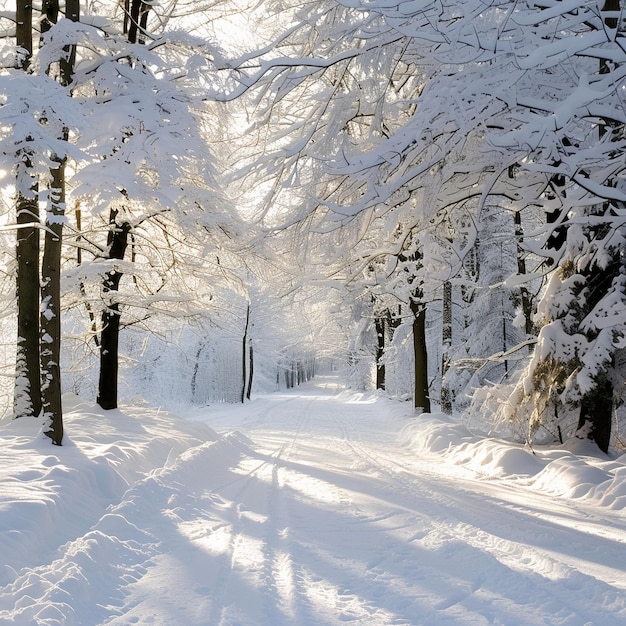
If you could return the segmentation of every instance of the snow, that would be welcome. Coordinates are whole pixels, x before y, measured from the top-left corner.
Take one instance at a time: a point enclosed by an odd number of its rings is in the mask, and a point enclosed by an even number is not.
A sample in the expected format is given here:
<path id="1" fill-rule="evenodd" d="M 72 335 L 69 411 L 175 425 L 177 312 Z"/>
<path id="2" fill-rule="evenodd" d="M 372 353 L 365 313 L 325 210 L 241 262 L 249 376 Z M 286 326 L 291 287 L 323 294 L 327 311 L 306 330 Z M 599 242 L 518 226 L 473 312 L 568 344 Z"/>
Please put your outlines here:
<path id="1" fill-rule="evenodd" d="M 180 416 L 141 406 L 106 412 L 74 396 L 65 396 L 67 440 L 62 448 L 51 446 L 38 421 L 25 418 L 4 424 L 0 463 L 0 624 L 163 625 L 397 624 L 626 625 L 626 454 L 602 455 L 584 441 L 572 440 L 561 446 L 533 450 L 470 431 L 457 420 L 441 414 L 415 416 L 408 405 L 374 394 L 345 391 L 334 377 L 320 377 L 290 392 L 263 395 L 244 405 L 217 405 L 180 411 Z"/>

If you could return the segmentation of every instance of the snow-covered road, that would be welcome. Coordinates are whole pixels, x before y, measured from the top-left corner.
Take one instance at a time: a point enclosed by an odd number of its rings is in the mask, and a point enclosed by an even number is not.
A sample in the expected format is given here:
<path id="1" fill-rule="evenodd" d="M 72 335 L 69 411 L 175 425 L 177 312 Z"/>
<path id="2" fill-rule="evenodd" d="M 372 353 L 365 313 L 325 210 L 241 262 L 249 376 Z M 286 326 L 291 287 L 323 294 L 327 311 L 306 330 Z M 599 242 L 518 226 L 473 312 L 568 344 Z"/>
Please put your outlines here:
<path id="1" fill-rule="evenodd" d="M 105 449 L 96 447 L 97 436 L 74 435 L 72 453 L 86 455 L 92 464 L 105 456 L 127 483 L 122 489 L 101 466 L 90 482 L 100 493 L 63 542 L 40 548 L 38 560 L 20 568 L 16 555 L 0 590 L 0 624 L 80 624 L 245 625 L 400 624 L 609 625 L 626 624 L 626 520 L 623 506 L 598 506 L 595 499 L 557 496 L 554 490 L 538 488 L 527 467 L 535 459 L 519 448 L 508 448 L 506 473 L 496 479 L 445 460 L 414 445 L 415 432 L 406 426 L 416 419 L 405 404 L 342 391 L 329 376 L 289 393 L 264 396 L 244 406 L 207 408 L 190 416 L 168 455 L 160 444 L 167 438 L 166 416 L 157 418 L 158 429 L 124 442 L 112 435 Z M 64 506 L 79 508 L 80 497 L 67 493 Z M 623 475 L 623 461 L 612 463 L 612 480 Z M 0 514 L 19 510 L 19 503 L 0 509 Z M 601 463 L 584 474 L 609 470 Z M 146 414 L 135 419 L 145 427 Z"/>

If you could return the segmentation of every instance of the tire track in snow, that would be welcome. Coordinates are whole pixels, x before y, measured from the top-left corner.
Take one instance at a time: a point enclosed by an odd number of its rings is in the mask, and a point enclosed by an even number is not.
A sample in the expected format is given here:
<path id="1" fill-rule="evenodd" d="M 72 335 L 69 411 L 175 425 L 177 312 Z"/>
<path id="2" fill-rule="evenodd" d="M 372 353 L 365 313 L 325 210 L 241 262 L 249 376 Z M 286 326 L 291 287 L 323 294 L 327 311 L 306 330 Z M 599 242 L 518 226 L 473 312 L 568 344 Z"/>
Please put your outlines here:
<path id="1" fill-rule="evenodd" d="M 217 491 L 230 503 L 242 503 L 238 506 L 231 506 L 228 522 L 231 539 L 228 546 L 229 564 L 223 563 L 216 575 L 217 585 L 211 592 L 215 603 L 206 623 L 223 625 L 248 623 L 245 616 L 238 614 L 230 601 L 242 586 L 238 572 L 250 564 L 249 542 L 251 537 L 256 538 L 258 549 L 254 566 L 257 577 L 257 586 L 265 592 L 256 599 L 247 598 L 249 612 L 256 614 L 261 624 L 298 623 L 307 623 L 307 609 L 299 604 L 303 594 L 298 592 L 298 577 L 294 567 L 290 542 L 290 526 L 289 513 L 284 501 L 281 459 L 294 445 L 308 419 L 308 411 L 298 411 L 298 427 L 290 440 L 284 441 L 274 449 L 262 454 L 252 451 L 249 457 L 242 459 L 237 475 L 228 483 L 218 487 Z M 279 403 L 283 411 L 299 400 L 296 396 Z M 261 419 L 268 419 L 277 408 L 275 404 L 261 412 Z"/>
<path id="2" fill-rule="evenodd" d="M 294 446 L 309 416 L 308 411 L 300 416 L 297 430 L 291 440 L 280 448 L 279 452 L 274 457 L 271 469 L 271 480 L 268 496 L 268 507 L 271 517 L 268 527 L 265 550 L 266 565 L 265 580 L 275 599 L 275 605 L 278 610 L 278 615 L 271 616 L 272 610 L 268 611 L 268 623 L 279 623 L 279 617 L 291 623 L 301 623 L 306 610 L 300 604 L 300 600 L 303 596 L 299 589 L 297 570 L 293 560 L 293 545 L 290 539 L 290 531 L 291 520 L 284 496 L 285 483 L 283 475 L 284 471 L 279 462 Z"/>
<path id="3" fill-rule="evenodd" d="M 351 405 L 328 399 L 319 400 L 302 396 L 275 403 L 249 424 L 256 445 L 245 451 L 239 464 L 222 480 L 208 485 L 221 508 L 207 509 L 203 514 L 213 519 L 213 530 L 228 538 L 220 552 L 213 552 L 212 575 L 205 580 L 206 594 L 211 597 L 210 624 L 337 624 L 350 621 L 356 624 L 488 624 L 509 615 L 509 623 L 578 625 L 623 614 L 624 600 L 612 586 L 570 566 L 567 555 L 545 545 L 555 534 L 553 521 L 537 519 L 537 513 L 517 502 L 514 507 L 492 484 L 469 481 L 439 473 L 437 467 L 412 458 L 393 435 L 372 429 L 364 431 L 362 423 L 375 422 L 367 404 Z M 585 592 L 599 609 L 591 616 L 577 596 Z M 563 529 L 558 548 L 572 537 L 571 531 Z"/>
<path id="4" fill-rule="evenodd" d="M 348 457 L 338 444 L 336 436 L 329 438 L 326 430 L 322 447 L 314 447 L 314 456 L 311 447 L 321 431 L 319 423 L 312 424 L 312 430 L 303 433 L 303 424 L 313 422 L 309 419 L 299 421 L 297 431 L 275 462 L 284 464 L 280 470 L 285 476 L 281 493 L 288 508 L 303 508 L 303 502 L 310 507 L 313 497 L 322 498 L 321 503 L 336 509 L 333 518 L 333 524 L 315 531 L 332 535 L 335 531 L 340 536 L 349 535 L 355 523 L 356 508 L 349 489 L 335 486 L 332 480 L 338 468 L 337 463 L 343 464 Z M 298 583 L 296 589 L 312 612 L 309 621 L 297 621 L 292 623 L 341 623 L 347 620 L 365 624 L 382 623 L 411 623 L 382 608 L 370 598 L 361 598 L 351 583 L 338 585 L 326 579 L 324 572 L 330 561 L 345 582 L 346 578 L 345 564 L 335 555 L 335 549 L 321 549 L 311 534 L 311 529 L 299 519 L 292 533 L 291 549 Z M 323 412 L 328 418 L 335 410 L 327 397 Z M 332 451 L 333 461 L 327 468 L 324 462 L 324 455 Z M 372 548 L 372 532 L 366 531 L 365 545 Z M 355 567 L 352 556 L 348 561 L 349 569 Z M 316 489 L 323 489 L 325 493 L 312 493 Z M 309 400 L 307 414 L 313 403 Z M 327 605 L 322 612 L 319 605 Z M 316 418 L 319 422 L 319 405 Z M 363 570 L 362 574 L 367 576 L 367 571 Z M 322 400 L 314 400 L 317 405 Z M 302 454 L 303 447 L 307 453 Z"/>
<path id="5" fill-rule="evenodd" d="M 582 539 L 588 539 L 592 545 L 587 551 L 591 556 L 590 563 L 572 554 L 570 550 L 548 544 L 555 537 L 554 524 L 533 514 L 519 504 L 512 508 L 510 501 L 494 496 L 492 486 L 481 491 L 480 482 L 471 481 L 466 489 L 458 478 L 453 484 L 449 478 L 436 473 L 422 463 L 406 463 L 406 455 L 397 449 L 393 458 L 363 445 L 359 432 L 348 419 L 333 415 L 345 443 L 357 454 L 370 460 L 381 474 L 386 475 L 391 488 L 406 501 L 423 502 L 415 510 L 426 510 L 438 522 L 427 532 L 419 532 L 408 540 L 444 556 L 444 561 L 437 564 L 446 574 L 452 574 L 464 557 L 470 562 L 479 562 L 475 552 L 495 559 L 500 566 L 494 570 L 520 588 L 528 588 L 531 595 L 537 597 L 543 609 L 577 620 L 583 618 L 588 603 L 572 603 L 571 589 L 580 589 L 581 598 L 592 596 L 599 606 L 607 608 L 607 620 L 613 619 L 616 611 L 626 613 L 623 590 L 626 584 L 620 577 L 616 566 L 614 580 L 608 573 L 608 582 L 595 576 L 600 569 L 611 570 L 593 563 L 594 546 L 604 538 L 580 534 Z M 434 607 L 439 611 L 446 611 L 496 582 L 480 574 L 469 584 L 452 592 Z M 568 503 L 567 508 L 572 519 L 590 516 L 583 508 Z M 599 617 L 597 611 L 584 617 L 590 624 Z M 621 541 L 615 545 L 618 555 L 625 541 L 622 525 Z M 571 541 L 571 528 L 563 532 L 565 545 Z M 457 561 L 456 565 L 447 572 L 445 560 Z M 567 581 L 565 593 L 561 585 L 563 580 Z M 404 462 L 397 461 L 404 456 Z"/>
<path id="6" fill-rule="evenodd" d="M 311 506 L 310 494 L 300 488 L 314 489 L 323 482 L 297 463 L 300 459 L 299 449 L 309 444 L 318 425 L 312 422 L 318 413 L 320 400 L 302 396 L 277 404 L 262 417 L 280 429 L 282 420 L 290 420 L 290 429 L 283 429 L 283 443 L 276 447 L 275 431 L 258 432 L 259 451 L 239 468 L 240 477 L 220 493 L 230 502 L 246 503 L 246 510 L 239 508 L 230 520 L 233 535 L 248 535 L 254 532 L 251 521 L 263 519 L 255 528 L 263 546 L 263 555 L 254 566 L 262 571 L 258 583 L 266 588 L 266 605 L 247 609 L 252 613 L 265 616 L 257 622 L 264 624 L 303 624 L 328 623 L 329 616 L 321 613 L 318 605 L 331 599 L 339 615 L 349 621 L 356 614 L 370 623 L 387 623 L 386 612 L 381 622 L 376 616 L 382 614 L 376 606 L 366 611 L 347 585 L 338 590 L 315 571 L 326 567 L 309 536 L 308 526 L 311 522 L 302 511 Z M 219 577 L 221 584 L 215 591 L 215 597 L 227 598 L 225 602 L 216 603 L 208 623 L 217 624 L 247 623 L 241 615 L 235 615 L 229 599 L 241 583 L 236 574 L 247 557 L 243 545 L 234 545 L 230 565 L 223 567 Z M 343 489 L 324 483 L 328 502 L 338 503 L 341 508 L 351 508 L 350 498 Z M 350 605 L 359 604 L 357 613 Z M 310 568 L 310 561 L 320 566 Z"/>

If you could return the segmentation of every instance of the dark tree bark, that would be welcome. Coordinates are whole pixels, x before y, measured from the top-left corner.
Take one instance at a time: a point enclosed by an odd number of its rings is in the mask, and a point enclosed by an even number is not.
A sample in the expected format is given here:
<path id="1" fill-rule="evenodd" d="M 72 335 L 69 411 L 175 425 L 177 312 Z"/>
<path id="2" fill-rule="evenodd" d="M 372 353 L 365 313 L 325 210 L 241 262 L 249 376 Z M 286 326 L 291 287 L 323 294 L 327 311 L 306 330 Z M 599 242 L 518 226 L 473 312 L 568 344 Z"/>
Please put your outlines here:
<path id="1" fill-rule="evenodd" d="M 42 266 L 41 296 L 42 300 L 41 315 L 41 364 L 42 398 L 44 418 L 49 420 L 47 434 L 56 445 L 61 445 L 63 436 L 62 394 L 60 365 L 61 343 L 61 289 L 60 285 L 62 237 L 65 214 L 65 158 L 53 155 L 51 159 L 59 165 L 51 169 L 52 182 L 49 192 Z M 59 82 L 66 87 L 71 82 L 74 69 L 75 55 L 75 45 L 64 48 L 64 55 L 59 61 Z M 45 0 L 42 5 L 41 33 L 45 33 L 57 22 L 59 13 L 59 0 Z M 66 0 L 66 15 L 75 22 L 79 20 L 79 0 Z M 64 129 L 62 139 L 68 141 L 68 131 Z"/>
<path id="2" fill-rule="evenodd" d="M 413 316 L 412 328 L 413 332 L 414 376 L 414 408 L 430 414 L 431 410 L 428 381 L 428 366 L 426 336 L 426 309 L 421 288 L 415 284 L 419 280 L 416 274 L 421 265 L 422 254 L 417 250 L 408 255 L 400 254 L 397 258 L 403 263 L 409 261 L 416 265 L 412 270 L 405 266 L 405 271 L 410 273 L 407 280 L 412 289 L 409 301 L 409 306 Z"/>
<path id="3" fill-rule="evenodd" d="M 600 373 L 595 380 L 595 386 L 582 398 L 577 432 L 580 437 L 592 439 L 603 452 L 608 453 L 611 434 L 613 402 L 613 384 L 606 371 Z"/>
<path id="4" fill-rule="evenodd" d="M 18 226 L 16 251 L 17 263 L 16 277 L 17 317 L 17 336 L 16 381 L 14 399 L 14 417 L 37 416 L 41 413 L 40 350 L 40 336 L 39 321 L 40 299 L 39 262 L 40 251 L 39 230 L 39 208 L 35 181 L 33 179 L 30 193 L 26 190 L 19 192 L 16 205 Z M 25 162 L 22 168 L 28 171 L 30 162 Z M 26 171 L 22 175 L 22 181 L 30 175 Z"/>
<path id="5" fill-rule="evenodd" d="M 38 416 L 41 411 L 40 353 L 39 340 L 39 318 L 40 296 L 39 267 L 40 247 L 38 189 L 38 183 L 32 172 L 32 150 L 27 144 L 18 152 L 17 181 L 16 220 L 18 226 L 16 240 L 16 262 L 17 334 L 16 379 L 14 395 L 14 416 L 19 417 L 31 415 Z M 28 69 L 33 49 L 33 26 L 32 3 L 28 0 L 18 0 L 16 6 L 16 42 L 21 51 L 18 61 L 18 66 L 25 71 Z"/>
<path id="6" fill-rule="evenodd" d="M 56 445 L 61 445 L 63 436 L 63 419 L 62 415 L 60 358 L 61 346 L 61 301 L 60 275 L 63 220 L 65 212 L 65 163 L 61 162 L 58 168 L 52 170 L 52 187 L 50 193 L 42 264 L 41 351 L 42 395 L 44 419 L 49 420 L 49 429 L 46 433 Z"/>
<path id="7" fill-rule="evenodd" d="M 566 217 L 560 207 L 552 211 L 546 213 L 546 219 L 547 224 L 557 224 L 553 228 L 546 243 L 547 250 L 551 252 L 551 256 L 545 261 L 548 266 L 553 265 L 567 238 L 567 228 Z M 550 181 L 550 186 L 551 193 L 560 196 L 565 193 L 563 189 L 565 185 L 565 178 L 561 175 L 554 175 Z"/>
<path id="8" fill-rule="evenodd" d="M 151 6 L 142 0 L 125 0 L 124 32 L 127 36 L 130 43 L 144 43 L 142 36 L 146 31 L 148 15 L 150 7 Z"/>
<path id="9" fill-rule="evenodd" d="M 74 73 L 76 57 L 76 46 L 69 46 L 64 49 L 65 54 L 60 61 L 60 75 L 62 84 L 69 85 L 72 79 Z M 65 17 L 71 21 L 78 22 L 80 18 L 80 0 L 65 0 Z"/>
<path id="10" fill-rule="evenodd" d="M 514 211 L 514 222 L 516 242 L 516 248 L 517 266 L 518 274 L 522 276 L 526 275 L 526 262 L 524 256 L 524 251 L 522 246 L 524 238 L 521 219 L 521 213 L 518 211 Z M 520 286 L 520 302 L 522 311 L 524 318 L 524 328 L 527 335 L 534 335 L 534 327 L 532 317 L 532 299 L 528 290 L 525 286 Z"/>
<path id="11" fill-rule="evenodd" d="M 410 307 L 414 317 L 413 326 L 413 347 L 415 368 L 414 369 L 414 407 L 422 412 L 430 413 L 431 409 L 428 386 L 427 359 L 426 332 L 425 322 L 426 318 L 426 310 L 421 301 L 421 293 L 417 290 L 411 298 Z"/>
<path id="12" fill-rule="evenodd" d="M 103 294 L 108 302 L 102 315 L 102 327 L 100 335 L 100 370 L 97 403 L 104 409 L 113 409 L 118 407 L 119 340 L 121 311 L 119 303 L 115 297 L 123 274 L 115 268 L 107 273 L 103 282 Z M 144 43 L 139 34 L 141 29 L 145 30 L 150 5 L 140 0 L 125 0 L 124 31 L 130 43 Z M 123 260 L 128 246 L 128 238 L 132 228 L 128 221 L 118 222 L 118 210 L 111 209 L 109 220 L 109 230 L 107 244 L 109 251 L 108 258 L 112 260 Z"/>
<path id="13" fill-rule="evenodd" d="M 48 31 L 58 21 L 59 7 L 59 0 L 42 0 L 41 20 L 40 25 L 42 34 Z"/>
<path id="14" fill-rule="evenodd" d="M 33 16 L 32 0 L 17 0 L 16 9 L 16 45 L 26 53 L 18 59 L 18 64 L 21 69 L 26 70 L 29 65 L 33 50 L 33 42 L 32 38 L 33 26 L 32 20 Z"/>
<path id="15" fill-rule="evenodd" d="M 452 398 L 450 390 L 445 378 L 450 366 L 450 352 L 452 345 L 452 283 L 447 279 L 443 284 L 442 311 L 442 351 L 441 374 L 441 382 L 440 401 L 442 413 L 452 414 Z"/>
<path id="16" fill-rule="evenodd" d="M 246 393 L 246 397 L 249 401 L 251 398 L 251 391 L 253 382 L 254 368 L 254 352 L 253 347 L 251 344 L 249 347 L 249 372 L 247 389 Z"/>
<path id="17" fill-rule="evenodd" d="M 105 300 L 105 308 L 102 314 L 102 327 L 100 337 L 100 366 L 99 385 L 97 401 L 98 405 L 107 410 L 114 409 L 118 407 L 118 374 L 120 318 L 120 306 L 115 296 L 119 286 L 123 273 L 114 268 L 106 274 L 103 283 L 103 293 Z M 117 224 L 118 211 L 111 210 L 109 222 L 110 226 L 107 241 L 109 251 L 108 258 L 112 260 L 123 260 L 128 244 L 128 236 L 132 227 L 128 221 Z"/>
<path id="18" fill-rule="evenodd" d="M 241 398 L 241 402 L 244 403 L 246 398 L 247 378 L 247 369 L 246 365 L 247 357 L 247 351 L 248 333 L 250 313 L 250 307 L 248 303 L 246 311 L 246 317 L 243 336 L 242 341 L 242 381 Z"/>
<path id="19" fill-rule="evenodd" d="M 376 364 L 376 389 L 385 390 L 385 378 L 386 374 L 385 365 L 383 359 L 385 347 L 385 319 L 382 315 L 377 315 L 374 320 L 377 339 L 376 352 L 375 356 Z"/>

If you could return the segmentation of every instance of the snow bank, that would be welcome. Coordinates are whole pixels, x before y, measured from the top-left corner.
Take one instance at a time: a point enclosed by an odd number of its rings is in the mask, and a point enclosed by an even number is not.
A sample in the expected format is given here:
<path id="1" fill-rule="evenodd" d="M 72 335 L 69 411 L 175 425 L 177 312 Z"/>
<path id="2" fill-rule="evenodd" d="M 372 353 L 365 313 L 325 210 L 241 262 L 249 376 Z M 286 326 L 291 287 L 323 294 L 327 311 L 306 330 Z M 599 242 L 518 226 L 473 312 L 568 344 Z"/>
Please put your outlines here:
<path id="1" fill-rule="evenodd" d="M 574 438 L 559 446 L 535 446 L 532 450 L 525 446 L 494 438 L 474 434 L 456 419 L 441 413 L 421 414 L 402 430 L 401 436 L 405 446 L 445 459 L 449 465 L 486 479 L 500 479 L 515 482 L 536 490 L 562 497 L 580 500 L 588 500 L 590 504 L 617 510 L 626 509 L 626 455 L 604 455 L 591 442 Z"/>
<path id="2" fill-rule="evenodd" d="M 145 576 L 161 542 L 174 534 L 169 526 L 177 527 L 176 511 L 189 508 L 209 479 L 215 480 L 236 464 L 248 441 L 239 434 L 217 435 L 210 427 L 174 417 L 156 410 L 108 411 L 65 397 L 66 429 L 70 434 L 62 448 L 55 448 L 43 434 L 38 420 L 18 420 L 5 425 L 4 445 L 0 450 L 0 480 L 6 487 L 0 495 L 0 513 L 3 529 L 0 538 L 4 564 L 0 569 L 0 624 L 56 624 L 81 623 L 81 616 L 89 615 L 90 623 L 99 623 L 123 612 L 124 598 L 119 581 L 129 584 Z"/>
<path id="3" fill-rule="evenodd" d="M 95 523 L 111 503 L 118 501 L 131 484 L 155 468 L 171 462 L 188 449 L 205 442 L 218 440 L 218 435 L 207 426 L 172 417 L 154 410 L 134 409 L 129 415 L 117 410 L 105 411 L 96 406 L 83 403 L 75 396 L 64 396 L 66 436 L 62 448 L 56 448 L 44 434 L 39 420 L 24 418 L 3 424 L 2 443 L 0 450 L 0 501 L 2 561 L 0 568 L 0 586 L 15 578 L 16 569 L 41 563 L 41 554 L 51 554 L 68 540 L 79 535 Z"/>

